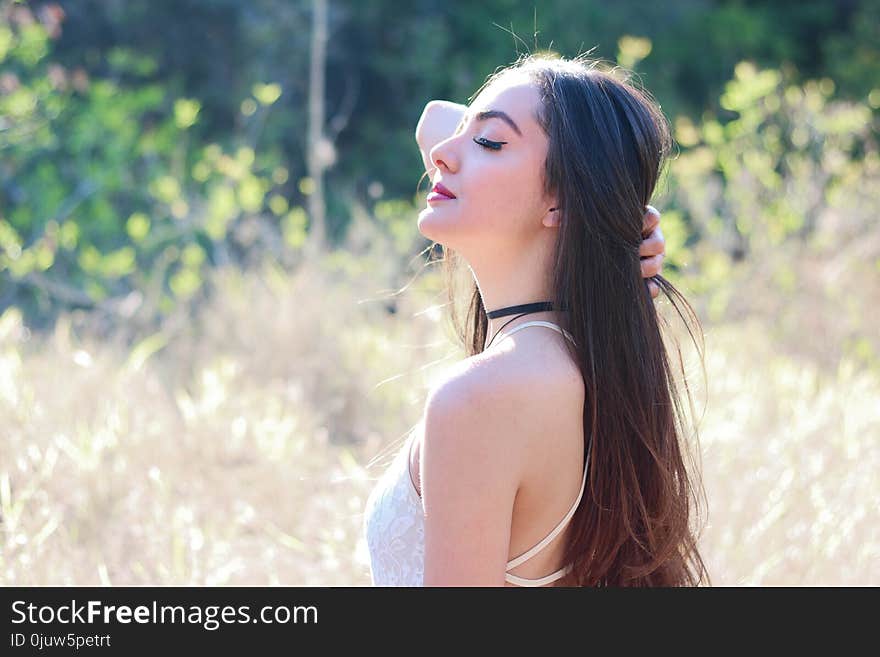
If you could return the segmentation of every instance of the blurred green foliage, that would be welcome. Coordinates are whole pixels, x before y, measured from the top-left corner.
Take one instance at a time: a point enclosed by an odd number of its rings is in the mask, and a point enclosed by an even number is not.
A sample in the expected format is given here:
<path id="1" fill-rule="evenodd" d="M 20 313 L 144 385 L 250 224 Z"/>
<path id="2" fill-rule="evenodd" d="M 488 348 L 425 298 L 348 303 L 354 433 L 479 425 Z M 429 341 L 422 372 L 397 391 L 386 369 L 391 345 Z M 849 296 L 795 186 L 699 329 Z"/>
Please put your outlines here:
<path id="1" fill-rule="evenodd" d="M 880 203 L 880 171 L 875 114 L 868 104 L 833 99 L 836 84 L 829 77 L 793 85 L 784 70 L 760 69 L 746 60 L 736 66 L 734 78 L 727 84 L 719 101 L 728 118 L 707 113 L 699 126 L 683 115 L 675 122 L 675 138 L 682 152 L 669 162 L 669 203 L 675 208 L 663 216 L 672 268 L 693 264 L 689 271 L 689 284 L 696 293 L 714 294 L 711 310 L 717 318 L 724 311 L 731 289 L 725 285 L 736 263 L 765 263 L 777 267 L 772 279 L 781 294 L 788 295 L 796 292 L 797 282 L 783 246 L 793 243 L 801 257 L 807 252 L 833 251 L 860 233 L 871 235 Z M 831 233 L 818 231 L 824 219 L 837 215 L 847 230 Z"/>
<path id="2" fill-rule="evenodd" d="M 201 103 L 195 98 L 174 97 L 166 87 L 147 78 L 157 69 L 152 57 L 117 47 L 107 54 L 114 76 L 96 79 L 80 67 L 69 68 L 50 60 L 49 27 L 6 2 L 7 21 L 0 25 L 0 64 L 4 67 L 0 108 L 4 128 L 0 134 L 0 274 L 0 296 L 4 306 L 13 302 L 28 308 L 32 326 L 60 307 L 102 308 L 103 301 L 137 291 L 150 318 L 198 292 L 206 266 L 246 260 L 245 253 L 259 243 L 276 244 L 275 234 L 293 248 L 302 244 L 307 226 L 302 208 L 291 206 L 282 192 L 290 176 L 276 148 L 256 153 L 245 130 L 263 119 L 281 93 L 279 84 L 252 84 L 253 109 L 241 115 L 242 133 L 229 135 L 224 144 L 204 143 L 190 134 L 200 117 Z M 129 76 L 126 85 L 118 82 L 121 75 Z"/>
<path id="3" fill-rule="evenodd" d="M 718 318 L 729 308 L 732 278 L 741 264 L 766 261 L 773 252 L 772 284 L 789 294 L 798 283 L 785 245 L 828 251 L 847 234 L 868 229 L 877 200 L 876 116 L 880 101 L 880 3 L 874 0 L 848 2 L 695 0 L 660 3 L 556 0 L 536 8 L 509 1 L 418 3 L 403 15 L 391 0 L 364 3 L 329 1 L 326 133 L 339 156 L 327 175 L 328 231 L 340 243 L 362 208 L 404 265 L 422 245 L 415 224 L 420 157 L 411 136 L 424 103 L 434 97 L 466 102 L 489 73 L 524 51 L 551 49 L 570 56 L 594 47 L 593 54 L 634 69 L 673 121 L 679 149 L 658 192 L 668 250 L 667 272 L 710 298 L 708 311 Z M 305 156 L 311 3 L 306 0 L 179 0 L 175 2 L 81 0 L 61 2 L 0 0 L 0 309 L 19 304 L 33 327 L 48 323 L 58 310 L 80 306 L 150 321 L 203 292 L 206 269 L 227 264 L 245 265 L 269 255 L 283 263 L 297 263 L 308 234 L 307 200 L 316 183 L 306 175 Z M 816 229 L 828 213 L 842 214 L 851 230 L 832 234 Z"/>

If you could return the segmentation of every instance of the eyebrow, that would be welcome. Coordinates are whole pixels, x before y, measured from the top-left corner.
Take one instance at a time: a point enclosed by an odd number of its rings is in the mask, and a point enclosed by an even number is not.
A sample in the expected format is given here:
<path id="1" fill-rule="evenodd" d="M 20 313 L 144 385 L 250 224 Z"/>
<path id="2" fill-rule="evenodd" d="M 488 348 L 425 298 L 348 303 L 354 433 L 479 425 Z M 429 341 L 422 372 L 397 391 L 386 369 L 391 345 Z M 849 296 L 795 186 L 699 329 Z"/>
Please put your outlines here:
<path id="1" fill-rule="evenodd" d="M 498 110 L 487 110 L 479 112 L 475 115 L 476 120 L 483 121 L 493 118 L 498 118 L 504 121 L 521 137 L 522 133 L 516 124 L 509 115 L 502 111 Z"/>

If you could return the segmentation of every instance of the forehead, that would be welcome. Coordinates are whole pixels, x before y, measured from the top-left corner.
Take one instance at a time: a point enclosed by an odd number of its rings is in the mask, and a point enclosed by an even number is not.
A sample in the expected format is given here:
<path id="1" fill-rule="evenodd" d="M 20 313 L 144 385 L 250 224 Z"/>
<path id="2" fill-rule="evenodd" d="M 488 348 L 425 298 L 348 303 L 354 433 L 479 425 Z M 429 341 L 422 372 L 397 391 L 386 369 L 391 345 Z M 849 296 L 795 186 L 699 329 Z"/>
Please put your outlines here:
<path id="1" fill-rule="evenodd" d="M 511 73 L 501 77 L 487 85 L 474 100 L 469 108 L 469 113 L 487 110 L 498 110 L 506 112 L 520 128 L 525 136 L 538 129 L 536 118 L 540 97 L 538 89 L 534 82 L 523 73 Z"/>

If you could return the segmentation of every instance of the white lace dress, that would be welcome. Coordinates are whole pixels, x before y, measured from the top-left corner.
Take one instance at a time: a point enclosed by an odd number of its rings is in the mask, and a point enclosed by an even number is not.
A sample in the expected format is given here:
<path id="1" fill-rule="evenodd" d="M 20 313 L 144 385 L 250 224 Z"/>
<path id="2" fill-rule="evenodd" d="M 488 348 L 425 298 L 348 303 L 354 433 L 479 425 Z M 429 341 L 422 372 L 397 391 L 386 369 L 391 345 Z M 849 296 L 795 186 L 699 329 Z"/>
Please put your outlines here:
<path id="1" fill-rule="evenodd" d="M 423 586 L 424 534 L 423 507 L 410 478 L 408 456 L 413 432 L 372 490 L 365 505 L 363 528 L 369 552 L 372 582 L 376 586 Z"/>

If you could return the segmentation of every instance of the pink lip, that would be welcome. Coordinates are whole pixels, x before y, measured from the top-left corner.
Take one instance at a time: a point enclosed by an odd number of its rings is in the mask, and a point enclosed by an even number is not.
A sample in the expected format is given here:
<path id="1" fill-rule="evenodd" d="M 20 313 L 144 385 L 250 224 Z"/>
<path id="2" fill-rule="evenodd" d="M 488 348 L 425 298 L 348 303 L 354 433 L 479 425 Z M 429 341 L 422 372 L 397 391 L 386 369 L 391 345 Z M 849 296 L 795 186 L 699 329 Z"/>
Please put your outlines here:
<path id="1" fill-rule="evenodd" d="M 433 187 L 426 200 L 428 200 L 456 199 L 455 195 L 441 184 L 437 182 Z"/>

